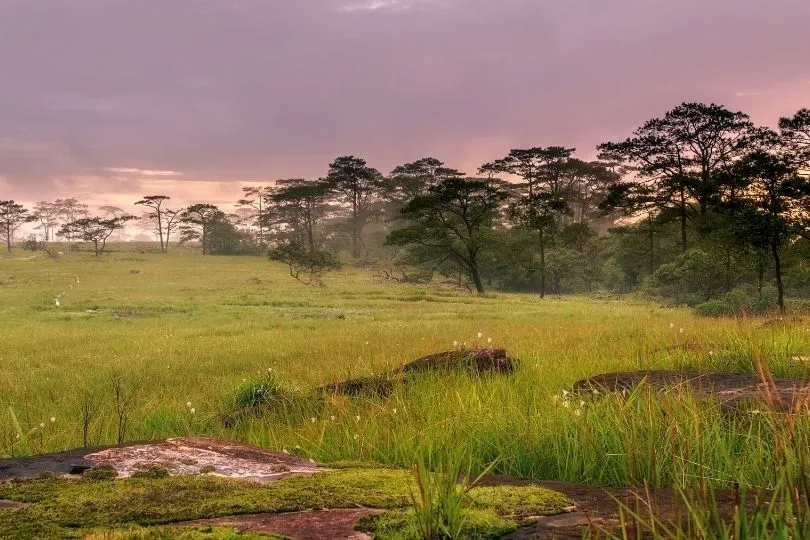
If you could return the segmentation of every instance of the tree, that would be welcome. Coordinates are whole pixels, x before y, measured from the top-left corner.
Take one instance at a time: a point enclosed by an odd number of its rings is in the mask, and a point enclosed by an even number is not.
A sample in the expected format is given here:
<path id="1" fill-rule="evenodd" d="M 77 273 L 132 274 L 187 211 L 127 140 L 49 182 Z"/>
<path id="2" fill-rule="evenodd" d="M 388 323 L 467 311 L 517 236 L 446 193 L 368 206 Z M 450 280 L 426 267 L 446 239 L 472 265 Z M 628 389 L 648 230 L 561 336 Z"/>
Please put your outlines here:
<path id="1" fill-rule="evenodd" d="M 348 205 L 350 213 L 349 224 L 353 257 L 359 258 L 361 245 L 363 244 L 362 235 L 363 230 L 373 216 L 374 206 L 378 201 L 382 184 L 382 175 L 375 169 L 368 167 L 365 160 L 352 156 L 344 156 L 336 159 L 330 166 L 326 181 L 329 191 L 338 197 L 341 202 Z"/>
<path id="2" fill-rule="evenodd" d="M 66 224 L 74 222 L 79 219 L 89 217 L 88 206 L 75 198 L 69 198 L 67 199 L 58 199 L 53 203 L 55 205 L 62 224 Z M 68 242 L 72 242 L 74 237 L 69 234 L 65 237 Z"/>
<path id="3" fill-rule="evenodd" d="M 208 254 L 210 245 L 209 237 L 215 225 L 227 220 L 226 215 L 217 207 L 213 205 L 204 203 L 199 203 L 190 206 L 183 211 L 180 215 L 181 229 L 181 242 L 185 242 L 193 240 L 199 240 L 201 244 L 203 255 Z"/>
<path id="4" fill-rule="evenodd" d="M 478 292 L 483 293 L 484 289 L 481 277 L 480 260 L 484 251 L 492 248 L 492 227 L 508 194 L 501 183 L 488 180 L 452 177 L 445 179 L 438 184 L 428 189 L 427 193 L 413 198 L 402 210 L 402 215 L 409 222 L 409 226 L 391 232 L 386 241 L 391 245 L 410 246 L 417 260 L 434 262 L 437 266 L 449 260 L 469 277 Z"/>
<path id="5" fill-rule="evenodd" d="M 435 158 L 427 157 L 395 167 L 389 175 L 385 184 L 385 194 L 386 198 L 396 203 L 404 204 L 418 196 L 422 195 L 430 188 L 447 178 L 454 177 L 464 177 L 462 172 L 446 167 L 443 162 Z"/>
<path id="6" fill-rule="evenodd" d="M 164 195 L 149 195 L 136 202 L 135 205 L 141 205 L 152 209 L 143 216 L 154 223 L 156 233 L 159 239 L 161 251 L 166 252 L 168 251 L 171 234 L 179 223 L 182 211 L 163 207 L 166 202 L 171 198 Z"/>
<path id="7" fill-rule="evenodd" d="M 40 224 L 36 229 L 43 229 L 44 242 L 49 242 L 54 235 L 56 227 L 59 223 L 59 208 L 57 204 L 52 202 L 41 201 L 34 204 L 34 211 L 33 215 Z"/>
<path id="8" fill-rule="evenodd" d="M 252 225 L 258 229 L 258 242 L 261 249 L 265 248 L 265 228 L 268 221 L 267 216 L 267 202 L 272 192 L 272 188 L 268 187 L 242 187 L 244 197 L 237 202 L 237 207 L 247 208 L 254 211 L 254 217 Z"/>
<path id="9" fill-rule="evenodd" d="M 94 217 L 87 217 L 81 218 L 63 225 L 58 233 L 58 235 L 93 243 L 96 256 L 100 256 L 105 250 L 107 241 L 114 232 L 124 228 L 127 222 L 137 218 L 135 216 L 125 215 L 123 216 L 110 218 Z"/>
<path id="10" fill-rule="evenodd" d="M 314 181 L 302 179 L 287 179 L 276 181 L 276 187 L 269 196 L 269 200 L 273 205 L 272 210 L 268 211 L 268 215 L 276 227 L 280 227 L 291 235 L 295 243 L 308 246 L 310 250 L 315 250 L 315 229 L 317 224 L 330 209 L 327 200 L 329 185 L 323 180 Z"/>
<path id="11" fill-rule="evenodd" d="M 0 201 L 0 238 L 5 239 L 8 252 L 11 253 L 14 236 L 19 229 L 24 224 L 35 220 L 36 218 L 28 213 L 29 211 L 21 205 L 12 200 Z"/>
<path id="12" fill-rule="evenodd" d="M 288 265 L 290 275 L 299 281 L 308 285 L 314 283 L 320 283 L 320 277 L 323 272 L 340 269 L 340 263 L 329 252 L 313 249 L 296 242 L 286 242 L 271 250 L 268 255 L 270 260 L 280 262 Z"/>
<path id="13" fill-rule="evenodd" d="M 787 143 L 791 148 L 796 159 L 796 165 L 804 170 L 806 174 L 810 169 L 810 108 L 804 108 L 799 111 L 792 117 L 785 117 L 780 119 L 779 126 L 782 135 L 787 141 Z"/>
<path id="14" fill-rule="evenodd" d="M 518 227 L 535 232 L 539 254 L 540 296 L 544 298 L 546 291 L 546 253 L 548 245 L 557 229 L 559 219 L 563 216 L 572 214 L 569 203 L 575 182 L 571 173 L 571 157 L 576 149 L 557 146 L 546 147 L 538 147 L 523 149 L 513 149 L 506 157 L 484 165 L 479 169 L 480 173 L 498 174 L 503 173 L 520 177 L 523 181 L 513 186 L 514 195 L 510 208 L 510 216 Z"/>
<path id="15" fill-rule="evenodd" d="M 736 234 L 756 248 L 769 250 L 773 259 L 777 291 L 777 302 L 781 312 L 785 309 L 781 251 L 788 240 L 802 231 L 801 217 L 810 191 L 810 180 L 800 176 L 796 165 L 797 161 L 789 142 L 771 130 L 763 129 L 758 136 L 756 147 L 737 164 L 734 171 L 746 181 L 746 188 L 741 196 L 744 202 L 743 209 L 735 223 Z"/>
<path id="16" fill-rule="evenodd" d="M 735 197 L 734 190 L 726 190 L 722 182 L 725 177 L 721 172 L 742 156 L 753 127 L 747 115 L 741 112 L 733 112 L 716 104 L 683 103 L 660 118 L 651 119 L 635 131 L 633 136 L 622 142 L 610 142 L 599 145 L 600 158 L 631 165 L 637 173 L 640 181 L 646 183 L 665 207 L 674 206 L 677 210 L 681 228 L 681 249 L 684 253 L 688 247 L 686 222 L 696 216 L 704 216 L 713 204 L 717 203 L 722 196 Z"/>

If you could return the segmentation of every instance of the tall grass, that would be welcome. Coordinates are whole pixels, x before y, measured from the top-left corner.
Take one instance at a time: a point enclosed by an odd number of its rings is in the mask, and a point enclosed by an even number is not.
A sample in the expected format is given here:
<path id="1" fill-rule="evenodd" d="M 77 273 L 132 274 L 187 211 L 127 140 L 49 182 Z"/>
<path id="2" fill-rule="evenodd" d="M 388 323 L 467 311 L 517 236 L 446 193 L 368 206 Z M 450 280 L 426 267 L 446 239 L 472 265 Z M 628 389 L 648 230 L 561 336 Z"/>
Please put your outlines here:
<path id="1" fill-rule="evenodd" d="M 60 260 L 0 257 L 0 454 L 10 456 L 61 450 L 78 446 L 115 443 L 119 434 L 113 379 L 131 393 L 124 439 L 137 440 L 197 434 L 228 437 L 271 448 L 284 449 L 325 462 L 360 460 L 410 466 L 415 452 L 429 441 L 434 449 L 458 444 L 469 456 L 473 473 L 499 458 L 496 472 L 545 479 L 556 479 L 610 486 L 727 486 L 776 487 L 780 477 L 771 457 L 778 449 L 791 458 L 787 469 L 795 478 L 809 431 L 807 410 L 772 420 L 753 413 L 727 414 L 688 395 L 659 397 L 641 391 L 629 397 L 560 396 L 579 378 L 613 370 L 672 368 L 713 369 L 757 373 L 757 358 L 776 376 L 801 376 L 806 372 L 807 326 L 802 320 L 697 319 L 689 311 L 618 299 L 551 298 L 499 293 L 476 298 L 449 285 L 418 286 L 374 283 L 368 271 L 349 269 L 326 278 L 324 288 L 305 287 L 291 280 L 283 268 L 260 258 L 203 257 L 193 251 L 177 250 L 169 255 L 116 251 L 99 259 L 83 253 L 69 253 Z M 307 399 L 307 391 L 316 385 L 381 372 L 428 353 L 451 349 L 455 340 L 469 347 L 486 346 L 488 337 L 522 361 L 520 370 L 511 376 L 430 375 L 397 390 L 389 397 Z M 234 410 L 255 398 L 255 391 L 296 396 L 261 414 L 234 415 Z M 785 443 L 781 434 L 790 420 L 795 436 Z M 268 367 L 274 371 L 272 386 L 266 381 Z M 64 291 L 59 307 L 52 301 Z"/>

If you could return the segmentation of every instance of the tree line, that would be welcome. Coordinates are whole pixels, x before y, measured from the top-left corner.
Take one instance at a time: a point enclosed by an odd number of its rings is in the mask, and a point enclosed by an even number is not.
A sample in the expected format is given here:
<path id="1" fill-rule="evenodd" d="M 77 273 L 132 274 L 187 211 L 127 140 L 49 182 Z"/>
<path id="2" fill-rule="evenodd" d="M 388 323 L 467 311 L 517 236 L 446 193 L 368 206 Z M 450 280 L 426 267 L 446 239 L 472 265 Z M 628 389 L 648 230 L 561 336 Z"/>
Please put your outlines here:
<path id="1" fill-rule="evenodd" d="M 58 237 L 93 243 L 97 255 L 103 253 L 108 237 L 134 219 L 153 230 L 162 251 L 168 251 L 172 240 L 199 243 L 204 254 L 242 254 L 267 252 L 299 269 L 330 268 L 338 258 L 387 265 L 386 278 L 415 281 L 440 274 L 483 292 L 488 288 L 559 293 L 608 289 L 626 291 L 644 287 L 690 305 L 712 303 L 704 309 L 728 307 L 738 290 L 750 307 L 771 297 L 776 306 L 784 308 L 787 273 L 791 295 L 810 294 L 810 270 L 805 264 L 810 238 L 810 108 L 779 120 L 778 130 L 754 125 L 748 115 L 715 104 L 685 103 L 641 125 L 627 139 L 600 144 L 595 162 L 578 159 L 574 148 L 555 146 L 513 149 L 502 157 L 481 165 L 472 178 L 431 156 L 398 166 L 385 175 L 357 156 L 335 158 L 322 178 L 279 180 L 268 186 L 246 187 L 231 213 L 206 202 L 175 208 L 167 195 L 148 195 L 134 203 L 146 210 L 140 219 L 114 207 L 101 207 L 99 216 L 90 216 L 86 206 L 73 198 L 37 203 L 31 211 L 12 201 L 0 201 L 0 233 L 10 251 L 15 233 L 25 223 L 36 222 L 44 242 Z"/>

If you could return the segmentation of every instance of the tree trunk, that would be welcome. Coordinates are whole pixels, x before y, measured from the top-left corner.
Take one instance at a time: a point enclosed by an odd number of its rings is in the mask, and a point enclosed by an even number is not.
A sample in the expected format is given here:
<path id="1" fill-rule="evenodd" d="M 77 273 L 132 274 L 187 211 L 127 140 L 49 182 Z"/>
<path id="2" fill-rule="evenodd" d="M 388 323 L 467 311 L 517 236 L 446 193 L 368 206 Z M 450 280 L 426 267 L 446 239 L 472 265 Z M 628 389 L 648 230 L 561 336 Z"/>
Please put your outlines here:
<path id="1" fill-rule="evenodd" d="M 781 262 L 779 250 L 779 246 L 775 241 L 770 244 L 775 266 L 775 274 L 777 286 L 777 295 L 778 293 L 777 301 L 780 311 L 784 313 L 785 312 L 784 297 L 783 283 L 781 267 Z"/>
<path id="2" fill-rule="evenodd" d="M 473 259 L 470 270 L 471 277 L 475 286 L 476 290 L 479 294 L 483 294 L 485 292 L 482 281 L 480 276 L 479 269 L 477 264 Z"/>
<path id="3" fill-rule="evenodd" d="M 649 231 L 649 249 L 650 251 L 649 262 L 650 276 L 655 272 L 654 245 L 654 230 L 651 216 L 648 221 Z"/>
<path id="4" fill-rule="evenodd" d="M 686 226 L 687 224 L 686 207 L 685 194 L 683 188 L 680 193 L 680 210 L 681 232 L 681 252 L 686 254 L 687 248 L 687 230 Z"/>
<path id="5" fill-rule="evenodd" d="M 546 288 L 546 268 L 545 245 L 545 239 L 542 231 L 540 231 L 540 240 L 539 244 L 540 250 L 540 268 L 541 272 L 540 281 L 540 297 L 542 300 L 545 296 Z"/>

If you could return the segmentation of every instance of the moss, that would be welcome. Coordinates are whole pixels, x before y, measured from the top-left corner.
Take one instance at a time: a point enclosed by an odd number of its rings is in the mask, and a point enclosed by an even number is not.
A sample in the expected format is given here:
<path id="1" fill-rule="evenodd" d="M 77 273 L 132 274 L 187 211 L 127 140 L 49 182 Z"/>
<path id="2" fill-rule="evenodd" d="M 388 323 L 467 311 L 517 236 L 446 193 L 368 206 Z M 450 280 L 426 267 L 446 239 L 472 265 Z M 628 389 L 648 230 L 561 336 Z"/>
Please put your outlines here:
<path id="1" fill-rule="evenodd" d="M 416 526 L 412 511 L 398 510 L 375 516 L 371 516 L 363 519 L 357 524 L 357 529 L 372 534 L 376 540 L 420 540 L 421 536 Z M 517 530 L 518 526 L 515 522 L 501 517 L 491 510 L 466 509 L 463 513 L 464 526 L 460 538 L 471 540 L 482 540 L 497 539 Z"/>
<path id="2" fill-rule="evenodd" d="M 537 486 L 497 486 L 495 487 L 478 487 L 471 490 L 468 494 L 468 498 L 475 507 L 492 509 L 501 516 L 514 519 L 522 520 L 530 517 L 559 514 L 561 510 L 572 505 L 572 501 L 561 493 Z"/>
<path id="3" fill-rule="evenodd" d="M 269 534 L 260 534 L 221 527 L 157 527 L 151 528 L 131 527 L 126 529 L 110 531 L 106 530 L 84 535 L 83 540 L 233 540 L 291 540 L 287 537 Z"/>
<path id="4" fill-rule="evenodd" d="M 117 471 L 112 465 L 106 464 L 96 466 L 86 470 L 82 475 L 84 479 L 100 481 L 115 479 L 118 475 Z M 46 479 L 41 477 L 40 477 L 40 479 Z"/>
<path id="5" fill-rule="evenodd" d="M 132 474 L 132 478 L 147 478 L 156 479 L 167 478 L 171 475 L 169 470 L 165 467 L 157 465 L 153 465 L 140 468 Z"/>
<path id="6" fill-rule="evenodd" d="M 408 527 L 395 525 L 405 514 L 400 510 L 411 507 L 411 481 L 408 471 L 380 468 L 337 469 L 308 477 L 293 477 L 270 484 L 250 483 L 202 475 L 164 478 L 134 478 L 105 482 L 57 478 L 20 480 L 0 482 L 0 498 L 30 503 L 28 507 L 12 512 L 0 513 L 0 538 L 75 538 L 103 530 L 124 534 L 119 538 L 230 538 L 226 532 L 215 532 L 223 536 L 179 536 L 199 533 L 173 529 L 164 535 L 159 529 L 137 529 L 145 527 L 165 526 L 173 523 L 241 514 L 294 512 L 314 508 L 344 508 L 367 507 L 398 511 L 379 523 L 371 522 L 375 530 L 392 531 L 382 538 L 393 538 Z M 467 509 L 471 538 L 491 538 L 490 533 L 515 529 L 520 517 L 559 512 L 570 503 L 564 496 L 540 488 L 530 487 L 476 488 L 470 492 L 471 507 Z M 128 530 L 135 530 L 137 535 L 126 536 Z"/>

